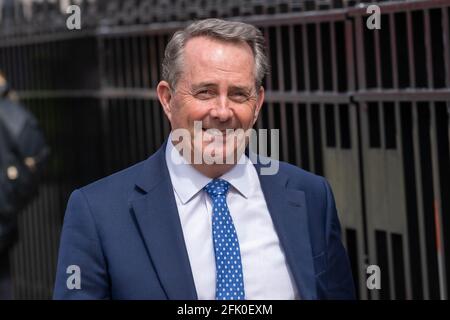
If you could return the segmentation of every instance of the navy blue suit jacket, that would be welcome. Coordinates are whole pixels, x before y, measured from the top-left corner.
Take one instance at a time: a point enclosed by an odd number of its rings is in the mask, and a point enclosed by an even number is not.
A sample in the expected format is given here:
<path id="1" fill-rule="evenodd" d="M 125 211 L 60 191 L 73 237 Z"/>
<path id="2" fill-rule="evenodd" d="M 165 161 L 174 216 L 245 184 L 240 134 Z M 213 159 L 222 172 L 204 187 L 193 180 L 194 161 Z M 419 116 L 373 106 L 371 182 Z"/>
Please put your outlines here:
<path id="1" fill-rule="evenodd" d="M 196 291 L 171 182 L 165 160 L 165 143 L 157 152 L 146 160 L 75 191 L 71 194 L 66 211 L 61 237 L 54 295 L 56 299 L 197 299 Z M 260 163 L 255 164 L 269 211 L 301 299 L 354 299 L 354 285 L 347 255 L 340 238 L 340 226 L 331 189 L 325 179 L 281 161 L 277 175 L 260 175 Z M 71 264 L 80 267 L 80 289 L 69 289 L 66 282 L 74 280 L 66 270 Z"/>

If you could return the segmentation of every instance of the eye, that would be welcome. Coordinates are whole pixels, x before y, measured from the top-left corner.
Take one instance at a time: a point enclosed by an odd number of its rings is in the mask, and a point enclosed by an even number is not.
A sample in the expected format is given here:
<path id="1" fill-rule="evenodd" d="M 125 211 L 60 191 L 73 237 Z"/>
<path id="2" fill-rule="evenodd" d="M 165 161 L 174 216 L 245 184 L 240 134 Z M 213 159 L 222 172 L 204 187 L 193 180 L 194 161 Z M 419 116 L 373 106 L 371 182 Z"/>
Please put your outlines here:
<path id="1" fill-rule="evenodd" d="M 237 102 L 244 102 L 248 100 L 249 98 L 248 94 L 247 94 L 244 92 L 235 92 L 230 95 L 231 99 Z"/>
<path id="2" fill-rule="evenodd" d="M 215 94 L 213 90 L 209 89 L 201 89 L 195 93 L 195 97 L 198 99 L 202 100 L 206 100 L 214 97 Z"/>

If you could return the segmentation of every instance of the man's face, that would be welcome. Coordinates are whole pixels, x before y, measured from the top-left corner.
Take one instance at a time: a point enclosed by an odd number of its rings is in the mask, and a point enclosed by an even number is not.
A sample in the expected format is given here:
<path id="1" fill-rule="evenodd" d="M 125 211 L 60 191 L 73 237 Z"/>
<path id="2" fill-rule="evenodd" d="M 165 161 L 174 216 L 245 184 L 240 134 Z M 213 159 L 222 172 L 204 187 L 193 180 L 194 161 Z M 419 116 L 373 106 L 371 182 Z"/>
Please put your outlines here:
<path id="1" fill-rule="evenodd" d="M 175 89 L 171 91 L 171 97 L 169 103 L 169 108 L 164 108 L 169 119 L 173 130 L 180 128 L 187 129 L 191 134 L 191 145 L 197 151 L 204 151 L 207 146 L 221 149 L 225 158 L 226 151 L 236 153 L 237 145 L 234 141 L 234 137 L 229 135 L 225 138 L 226 129 L 241 129 L 246 130 L 252 128 L 257 118 L 264 96 L 263 88 L 255 88 L 255 78 L 254 74 L 255 66 L 253 54 L 249 45 L 245 43 L 226 42 L 207 37 L 200 36 L 191 39 L 185 44 L 183 70 Z M 202 140 L 194 139 L 194 121 L 202 121 Z M 208 129 L 219 129 L 213 137 L 204 131 Z M 215 146 L 210 141 L 221 141 Z"/>

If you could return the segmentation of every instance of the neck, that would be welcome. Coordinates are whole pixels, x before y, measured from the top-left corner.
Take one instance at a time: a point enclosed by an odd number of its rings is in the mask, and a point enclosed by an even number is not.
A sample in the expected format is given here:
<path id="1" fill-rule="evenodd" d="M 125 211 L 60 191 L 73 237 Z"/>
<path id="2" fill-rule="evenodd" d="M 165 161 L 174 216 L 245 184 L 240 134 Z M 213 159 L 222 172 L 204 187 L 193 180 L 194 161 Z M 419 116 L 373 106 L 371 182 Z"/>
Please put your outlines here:
<path id="1" fill-rule="evenodd" d="M 209 165 L 203 164 L 192 164 L 193 167 L 198 171 L 204 175 L 212 179 L 217 178 L 221 176 L 230 170 L 235 164 L 213 164 Z"/>

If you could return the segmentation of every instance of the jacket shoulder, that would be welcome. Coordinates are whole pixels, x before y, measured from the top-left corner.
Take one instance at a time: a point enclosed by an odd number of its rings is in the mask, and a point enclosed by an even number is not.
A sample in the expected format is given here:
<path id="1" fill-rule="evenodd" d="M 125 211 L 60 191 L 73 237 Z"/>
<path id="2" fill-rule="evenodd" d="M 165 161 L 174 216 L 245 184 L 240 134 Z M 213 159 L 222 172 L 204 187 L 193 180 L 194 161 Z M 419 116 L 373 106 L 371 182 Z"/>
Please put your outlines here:
<path id="1" fill-rule="evenodd" d="M 280 172 L 288 176 L 291 183 L 295 184 L 297 186 L 301 189 L 306 190 L 317 189 L 324 190 L 324 187 L 327 183 L 326 179 L 322 176 L 316 174 L 303 169 L 289 163 L 280 161 Z"/>
<path id="2" fill-rule="evenodd" d="M 80 188 L 78 189 L 87 196 L 102 195 L 106 195 L 110 196 L 116 194 L 127 194 L 133 189 L 135 184 L 136 178 L 141 172 L 145 162 L 145 160 L 124 169 L 109 175 Z"/>

